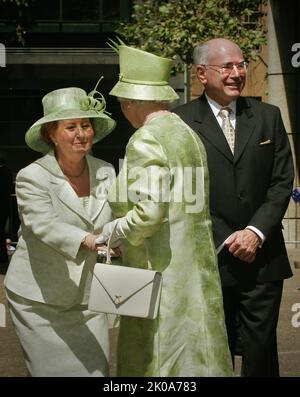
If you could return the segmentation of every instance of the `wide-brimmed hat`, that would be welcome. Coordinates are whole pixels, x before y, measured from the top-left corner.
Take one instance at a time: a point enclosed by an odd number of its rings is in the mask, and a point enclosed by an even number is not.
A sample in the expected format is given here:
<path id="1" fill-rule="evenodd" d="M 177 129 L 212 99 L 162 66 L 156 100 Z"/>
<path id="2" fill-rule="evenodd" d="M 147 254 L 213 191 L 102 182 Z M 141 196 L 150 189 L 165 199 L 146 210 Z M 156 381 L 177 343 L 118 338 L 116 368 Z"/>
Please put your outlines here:
<path id="1" fill-rule="evenodd" d="M 169 84 L 170 73 L 172 66 L 172 60 L 154 55 L 148 52 L 135 48 L 127 46 L 120 40 L 120 45 L 112 41 L 113 45 L 110 45 L 119 55 L 120 70 L 119 81 L 112 89 L 109 94 L 117 97 L 130 99 L 141 100 L 173 101 L 179 98 L 177 94 Z"/>
<path id="2" fill-rule="evenodd" d="M 95 88 L 91 93 L 87 94 L 83 89 L 75 87 L 70 87 L 52 91 L 43 97 L 42 101 L 44 113 L 44 117 L 35 122 L 28 130 L 25 135 L 25 140 L 28 146 L 34 150 L 39 152 L 46 153 L 52 148 L 42 137 L 40 133 L 42 124 L 50 122 L 68 119 L 87 118 L 92 119 L 95 134 L 93 139 L 93 143 L 98 142 L 110 133 L 114 129 L 116 122 L 105 113 L 105 99 Z M 98 98 L 93 97 L 98 93 Z"/>

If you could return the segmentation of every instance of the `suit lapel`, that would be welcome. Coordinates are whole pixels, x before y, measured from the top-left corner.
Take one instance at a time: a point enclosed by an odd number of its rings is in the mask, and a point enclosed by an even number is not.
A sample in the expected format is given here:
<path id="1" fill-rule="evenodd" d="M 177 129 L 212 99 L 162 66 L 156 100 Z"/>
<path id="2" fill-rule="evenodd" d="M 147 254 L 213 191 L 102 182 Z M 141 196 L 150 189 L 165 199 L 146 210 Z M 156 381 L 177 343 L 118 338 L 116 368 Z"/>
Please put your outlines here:
<path id="1" fill-rule="evenodd" d="M 237 163 L 245 149 L 246 146 L 255 128 L 255 120 L 249 103 L 246 98 L 241 97 L 237 100 L 236 123 L 235 150 L 234 157 L 232 154 L 223 132 L 218 123 L 208 103 L 204 94 L 199 99 L 198 106 L 195 107 L 194 120 L 199 126 L 197 130 L 199 134 L 203 136 L 208 141 L 231 162 Z"/>
<path id="2" fill-rule="evenodd" d="M 114 177 L 112 169 L 104 166 L 100 168 L 98 162 L 94 164 L 93 157 L 87 156 L 88 163 L 90 168 L 90 187 L 91 185 L 90 200 L 91 218 L 93 222 L 97 217 L 101 211 L 103 207 L 107 201 L 107 194 L 109 186 Z"/>
<path id="3" fill-rule="evenodd" d="M 91 220 L 84 208 L 80 200 L 71 186 L 66 179 L 59 166 L 53 152 L 49 152 L 49 153 L 40 159 L 36 161 L 39 165 L 46 169 L 52 174 L 51 183 L 54 191 L 59 199 L 63 205 L 68 206 L 72 211 L 76 213 L 82 218 L 86 221 L 91 224 Z"/>
<path id="4" fill-rule="evenodd" d="M 195 112 L 194 117 L 194 121 L 199 125 L 197 132 L 201 135 L 208 141 L 231 162 L 233 161 L 233 156 L 230 149 L 223 132 L 218 123 L 208 103 L 204 94 L 199 98 L 198 106 Z"/>
<path id="5" fill-rule="evenodd" d="M 90 218 L 86 210 L 85 210 L 81 201 L 73 189 L 67 181 L 65 181 L 61 183 L 53 183 L 54 185 L 54 190 L 56 191 L 57 195 L 61 201 L 63 203 L 76 213 L 82 218 L 86 221 L 91 224 L 92 223 Z"/>
<path id="6" fill-rule="evenodd" d="M 235 146 L 234 163 L 237 163 L 242 155 L 249 140 L 255 128 L 255 119 L 253 114 L 249 103 L 245 97 L 241 97 L 237 100 L 236 121 L 236 125 Z"/>

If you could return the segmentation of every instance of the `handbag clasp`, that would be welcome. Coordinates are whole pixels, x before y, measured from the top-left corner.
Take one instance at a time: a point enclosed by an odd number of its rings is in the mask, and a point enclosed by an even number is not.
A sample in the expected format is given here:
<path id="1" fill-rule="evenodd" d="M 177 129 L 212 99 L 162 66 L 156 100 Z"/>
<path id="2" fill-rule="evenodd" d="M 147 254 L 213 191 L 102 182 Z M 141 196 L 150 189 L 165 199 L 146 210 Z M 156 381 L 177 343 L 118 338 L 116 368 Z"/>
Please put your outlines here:
<path id="1" fill-rule="evenodd" d="M 120 295 L 115 295 L 114 303 L 117 305 L 120 305 L 122 302 L 121 298 L 123 297 Z"/>

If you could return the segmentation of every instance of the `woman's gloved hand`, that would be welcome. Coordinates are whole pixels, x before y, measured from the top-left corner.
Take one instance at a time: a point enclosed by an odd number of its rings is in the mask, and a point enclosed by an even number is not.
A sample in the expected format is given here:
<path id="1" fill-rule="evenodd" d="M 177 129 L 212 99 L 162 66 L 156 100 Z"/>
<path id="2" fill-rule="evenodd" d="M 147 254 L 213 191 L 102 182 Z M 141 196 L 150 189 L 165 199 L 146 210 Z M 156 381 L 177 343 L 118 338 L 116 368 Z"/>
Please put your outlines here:
<path id="1" fill-rule="evenodd" d="M 112 233 L 111 241 L 111 245 L 113 248 L 118 246 L 119 244 L 120 246 L 120 240 L 124 238 L 125 238 L 125 236 L 122 230 L 120 220 L 122 218 L 118 218 L 113 221 L 108 223 L 104 226 L 102 231 L 100 235 L 96 240 L 96 245 L 100 244 L 107 243 Z"/>

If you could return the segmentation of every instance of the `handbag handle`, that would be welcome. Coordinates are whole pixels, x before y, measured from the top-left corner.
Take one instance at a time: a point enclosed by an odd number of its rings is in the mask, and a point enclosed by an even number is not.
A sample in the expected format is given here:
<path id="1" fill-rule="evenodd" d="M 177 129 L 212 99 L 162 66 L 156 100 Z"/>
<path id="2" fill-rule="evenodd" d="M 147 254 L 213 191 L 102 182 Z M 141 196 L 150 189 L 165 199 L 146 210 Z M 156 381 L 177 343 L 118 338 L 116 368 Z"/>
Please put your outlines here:
<path id="1" fill-rule="evenodd" d="M 117 225 L 117 222 L 116 222 L 113 228 L 107 243 L 106 258 L 106 264 L 110 265 L 112 264 L 110 252 L 111 246 L 111 242 L 112 236 L 114 232 Z M 153 270 L 150 262 L 148 258 L 147 269 L 149 270 Z"/>
<path id="2" fill-rule="evenodd" d="M 106 264 L 110 264 L 109 265 L 112 263 L 111 258 L 110 252 L 111 246 L 111 242 L 112 236 L 114 232 L 117 225 L 117 222 L 115 222 L 115 225 L 114 225 L 111 233 L 107 243 L 106 258 Z"/>
<path id="3" fill-rule="evenodd" d="M 111 247 L 111 242 L 112 236 L 114 232 L 117 225 L 117 221 L 114 226 L 111 233 L 107 243 L 106 258 L 106 264 L 110 265 L 111 264 L 112 264 L 110 251 Z M 147 269 L 149 270 L 153 270 L 150 262 L 148 258 Z"/>

